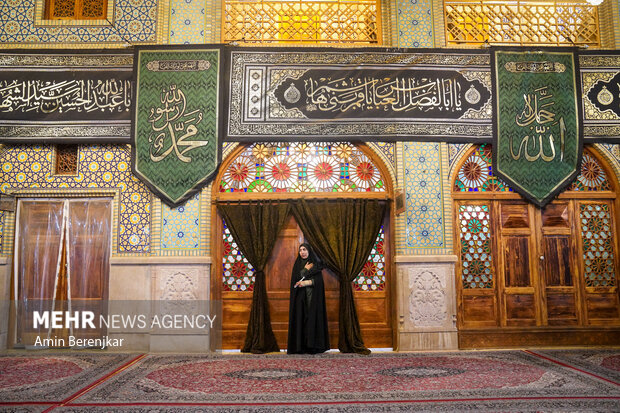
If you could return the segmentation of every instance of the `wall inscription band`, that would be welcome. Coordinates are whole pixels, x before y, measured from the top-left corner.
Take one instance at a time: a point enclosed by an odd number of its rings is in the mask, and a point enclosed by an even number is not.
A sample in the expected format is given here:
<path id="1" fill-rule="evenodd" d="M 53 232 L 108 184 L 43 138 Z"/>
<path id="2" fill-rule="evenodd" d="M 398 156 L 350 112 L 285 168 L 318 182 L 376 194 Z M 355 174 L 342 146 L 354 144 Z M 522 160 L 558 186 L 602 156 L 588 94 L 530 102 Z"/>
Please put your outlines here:
<path id="1" fill-rule="evenodd" d="M 490 69 L 487 54 L 439 51 L 431 53 L 409 53 L 387 49 L 288 49 L 231 49 L 228 55 L 230 67 L 227 139 L 236 141 L 253 140 L 303 140 L 320 139 L 328 141 L 353 139 L 360 140 L 431 140 L 454 141 L 472 140 L 487 141 L 491 139 Z"/>
<path id="2" fill-rule="evenodd" d="M 131 55 L 124 51 L 94 52 L 63 51 L 52 53 L 32 53 L 17 55 L 13 52 L 0 54 L 0 142 L 28 142 L 34 139 L 38 142 L 87 142 L 96 138 L 96 142 L 128 142 L 131 119 L 133 69 Z M 28 58 L 39 57 L 36 61 Z"/>

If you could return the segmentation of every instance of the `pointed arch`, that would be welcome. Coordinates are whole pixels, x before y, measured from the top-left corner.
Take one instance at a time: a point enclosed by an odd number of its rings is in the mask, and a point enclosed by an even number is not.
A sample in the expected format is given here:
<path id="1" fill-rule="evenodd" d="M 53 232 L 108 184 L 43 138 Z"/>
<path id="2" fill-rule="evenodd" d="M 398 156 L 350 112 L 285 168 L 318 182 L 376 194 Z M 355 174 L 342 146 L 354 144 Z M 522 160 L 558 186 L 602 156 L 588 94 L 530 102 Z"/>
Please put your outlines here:
<path id="1" fill-rule="evenodd" d="M 393 199 L 394 189 L 393 174 L 377 149 L 365 144 L 345 142 L 329 143 L 302 142 L 296 143 L 257 143 L 247 145 L 231 145 L 223 150 L 226 155 L 212 188 L 212 241 L 215 266 L 211 284 L 211 295 L 214 300 L 222 300 L 224 309 L 223 348 L 236 348 L 245 331 L 243 323 L 251 302 L 253 272 L 241 255 L 215 207 L 218 202 L 246 202 L 252 200 L 279 200 L 286 201 L 304 198 L 321 199 Z M 392 284 L 390 280 L 393 218 L 390 212 L 385 219 L 369 258 L 370 264 L 366 264 L 352 285 L 360 313 L 361 327 L 365 342 L 370 337 L 369 347 L 389 347 L 393 345 L 394 331 L 392 327 L 393 311 L 390 301 Z M 268 286 L 269 303 L 272 308 L 272 324 L 281 348 L 286 341 L 286 312 L 282 303 L 285 299 L 288 306 L 288 293 Z M 290 269 L 286 259 L 292 258 L 296 250 L 292 245 L 304 238 L 295 220 L 291 219 L 284 231 L 289 234 L 284 248 L 292 248 L 291 252 L 285 253 L 282 267 Z M 326 275 L 326 297 L 329 311 L 331 302 L 334 318 L 330 319 L 330 325 L 337 326 L 338 281 Z M 279 282 L 274 275 L 273 281 L 273 286 Z M 278 245 L 272 255 L 278 256 Z M 339 341 L 333 336 L 332 344 Z M 330 335 L 335 331 L 330 327 Z"/>

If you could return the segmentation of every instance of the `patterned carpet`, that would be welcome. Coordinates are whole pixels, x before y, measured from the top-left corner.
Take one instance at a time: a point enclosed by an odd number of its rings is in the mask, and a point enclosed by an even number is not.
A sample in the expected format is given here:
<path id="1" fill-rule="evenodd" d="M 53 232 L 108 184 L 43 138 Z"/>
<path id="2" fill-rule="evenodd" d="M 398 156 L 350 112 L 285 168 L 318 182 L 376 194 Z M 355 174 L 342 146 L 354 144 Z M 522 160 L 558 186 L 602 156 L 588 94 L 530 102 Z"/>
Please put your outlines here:
<path id="1" fill-rule="evenodd" d="M 620 411 L 620 350 L 589 350 L 501 351 L 439 353 L 374 353 L 369 356 L 332 353 L 312 356 L 278 354 L 258 355 L 127 355 L 104 353 L 10 353 L 0 356 L 0 411 L 23 412 L 57 411 L 62 412 L 250 412 L 402 412 L 406 411 L 537 412 L 541 411 L 560 412 L 571 411 L 604 412 Z"/>

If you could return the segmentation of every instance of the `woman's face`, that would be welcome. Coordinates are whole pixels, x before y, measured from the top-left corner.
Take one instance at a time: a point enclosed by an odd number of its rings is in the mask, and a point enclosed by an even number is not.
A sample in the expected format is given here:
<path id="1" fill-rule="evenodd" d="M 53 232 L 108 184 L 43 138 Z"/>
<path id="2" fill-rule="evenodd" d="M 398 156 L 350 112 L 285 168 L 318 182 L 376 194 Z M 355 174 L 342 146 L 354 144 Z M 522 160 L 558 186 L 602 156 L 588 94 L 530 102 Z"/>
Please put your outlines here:
<path id="1" fill-rule="evenodd" d="M 309 253 L 305 246 L 300 246 L 299 251 L 299 253 L 302 259 L 307 259 L 309 254 Z"/>

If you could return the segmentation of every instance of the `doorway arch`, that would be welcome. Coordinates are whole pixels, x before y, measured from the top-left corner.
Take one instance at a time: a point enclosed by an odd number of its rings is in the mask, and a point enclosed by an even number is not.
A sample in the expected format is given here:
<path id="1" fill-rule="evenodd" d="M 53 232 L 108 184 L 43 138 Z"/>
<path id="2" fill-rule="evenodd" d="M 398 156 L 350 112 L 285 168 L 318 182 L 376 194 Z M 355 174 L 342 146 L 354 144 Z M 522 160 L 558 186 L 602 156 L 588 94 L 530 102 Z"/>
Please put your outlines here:
<path id="1" fill-rule="evenodd" d="M 393 199 L 392 175 L 379 156 L 367 145 L 344 142 L 334 143 L 283 143 L 242 144 L 232 150 L 223 162 L 212 190 L 212 239 L 214 263 L 211 280 L 211 298 L 221 300 L 223 309 L 222 348 L 240 348 L 244 340 L 252 295 L 252 270 L 243 258 L 217 210 L 216 203 L 255 200 L 291 200 L 303 198 L 324 199 L 358 199 L 362 198 Z M 364 340 L 369 347 L 390 347 L 394 344 L 391 265 L 393 216 L 391 209 L 384 219 L 383 226 L 364 270 L 353 283 L 355 300 Z M 298 246 L 304 239 L 294 218 L 290 217 L 276 244 L 268 268 L 274 269 L 277 275 L 267 280 L 272 326 L 280 348 L 285 348 L 288 317 L 288 282 Z M 338 321 L 338 281 L 326 271 L 325 275 L 328 313 L 332 343 L 337 343 Z"/>
<path id="2" fill-rule="evenodd" d="M 620 303 L 617 278 L 620 262 L 618 258 L 618 214 L 619 210 L 618 185 L 614 174 L 600 155 L 591 148 L 584 148 L 581 173 L 563 193 L 542 209 L 527 202 L 493 174 L 490 145 L 473 146 L 463 157 L 453 172 L 452 185 L 455 225 L 455 251 L 458 258 L 456 273 L 459 343 L 460 348 L 556 345 L 614 344 L 620 340 Z"/>

